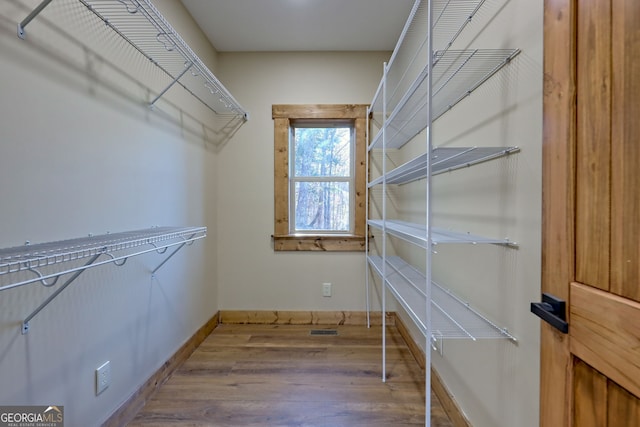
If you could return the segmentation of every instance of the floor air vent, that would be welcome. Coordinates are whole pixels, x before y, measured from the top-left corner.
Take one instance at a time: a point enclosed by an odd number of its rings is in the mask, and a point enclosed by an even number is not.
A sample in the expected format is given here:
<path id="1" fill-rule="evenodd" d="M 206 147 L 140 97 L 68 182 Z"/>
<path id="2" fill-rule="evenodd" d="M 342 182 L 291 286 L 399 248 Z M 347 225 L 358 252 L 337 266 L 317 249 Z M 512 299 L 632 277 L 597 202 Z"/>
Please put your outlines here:
<path id="1" fill-rule="evenodd" d="M 310 331 L 310 335 L 315 336 L 336 336 L 338 335 L 338 331 L 334 329 L 320 329 L 318 330 L 312 330 Z"/>

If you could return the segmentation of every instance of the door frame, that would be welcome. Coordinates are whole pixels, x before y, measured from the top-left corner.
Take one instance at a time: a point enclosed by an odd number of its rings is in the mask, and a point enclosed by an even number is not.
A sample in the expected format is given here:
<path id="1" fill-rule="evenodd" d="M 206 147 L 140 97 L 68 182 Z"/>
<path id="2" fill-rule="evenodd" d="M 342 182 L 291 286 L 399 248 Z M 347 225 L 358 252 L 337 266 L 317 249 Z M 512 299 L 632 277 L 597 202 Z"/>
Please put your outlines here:
<path id="1" fill-rule="evenodd" d="M 542 175 L 542 262 L 541 285 L 542 292 L 550 293 L 569 302 L 569 284 L 575 280 L 575 257 L 574 253 L 575 231 L 575 203 L 576 167 L 575 163 L 576 133 L 576 0 L 544 0 L 544 65 Z M 569 335 L 560 332 L 545 322 L 541 322 L 540 385 L 540 425 L 552 427 L 572 425 L 572 394 L 569 388 L 572 383 L 572 363 L 569 344 Z M 565 313 L 570 324 L 569 313 Z"/>

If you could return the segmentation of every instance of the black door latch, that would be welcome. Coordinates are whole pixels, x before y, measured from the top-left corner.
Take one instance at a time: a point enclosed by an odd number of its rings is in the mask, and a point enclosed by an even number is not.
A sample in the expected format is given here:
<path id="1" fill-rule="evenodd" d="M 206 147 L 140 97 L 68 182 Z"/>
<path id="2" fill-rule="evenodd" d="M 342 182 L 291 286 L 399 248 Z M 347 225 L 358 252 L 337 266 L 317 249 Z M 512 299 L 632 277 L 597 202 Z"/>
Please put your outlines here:
<path id="1" fill-rule="evenodd" d="M 569 325 L 566 321 L 566 302 L 550 294 L 544 293 L 542 295 L 542 302 L 531 303 L 531 312 L 557 329 L 566 334 L 568 330 Z"/>

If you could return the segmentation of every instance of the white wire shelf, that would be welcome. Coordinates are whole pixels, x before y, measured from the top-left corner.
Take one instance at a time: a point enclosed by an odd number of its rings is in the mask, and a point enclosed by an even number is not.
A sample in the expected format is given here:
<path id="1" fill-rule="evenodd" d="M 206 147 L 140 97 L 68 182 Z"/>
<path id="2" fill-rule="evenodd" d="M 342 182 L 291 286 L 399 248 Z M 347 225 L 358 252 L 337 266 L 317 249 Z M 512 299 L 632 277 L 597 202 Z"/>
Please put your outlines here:
<path id="1" fill-rule="evenodd" d="M 428 1 L 416 1 L 401 33 L 387 66 L 389 80 L 394 82 L 388 88 L 388 100 L 387 109 L 393 109 L 406 84 L 412 78 L 410 70 L 422 68 L 418 63 L 424 60 L 428 43 L 424 38 L 428 12 Z M 434 19 L 433 26 L 435 37 L 432 49 L 444 51 L 450 47 L 483 4 L 485 0 L 433 0 Z M 382 102 L 383 102 L 380 88 L 374 96 L 371 105 L 371 111 L 382 112 Z"/>
<path id="2" fill-rule="evenodd" d="M 428 58 L 429 34 L 427 30 L 428 22 L 429 2 L 425 0 L 417 0 L 407 20 L 387 66 L 386 89 L 386 111 L 390 112 L 396 107 L 402 96 L 407 90 L 411 82 L 421 71 L 425 66 Z M 434 52 L 448 50 L 467 25 L 473 18 L 484 3 L 484 0 L 433 0 L 432 42 L 432 48 Z M 382 111 L 381 103 L 371 103 L 375 111 Z"/>
<path id="3" fill-rule="evenodd" d="M 383 230 L 387 233 L 418 246 L 426 249 L 428 247 L 427 236 L 427 231 L 425 225 L 396 220 L 376 220 L 370 219 L 367 224 L 378 229 Z M 458 232 L 436 227 L 432 227 L 431 237 L 434 245 L 441 244 L 493 244 L 517 247 L 517 243 L 506 239 L 489 238 L 468 233 Z"/>
<path id="4" fill-rule="evenodd" d="M 436 147 L 432 152 L 431 176 L 449 172 L 468 167 L 488 161 L 500 158 L 519 151 L 519 147 Z M 371 187 L 382 184 L 385 179 L 387 184 L 405 184 L 420 179 L 427 178 L 429 171 L 427 164 L 427 155 L 423 154 L 410 161 L 399 166 L 388 173 L 373 180 L 368 185 Z"/>
<path id="5" fill-rule="evenodd" d="M 1 291 L 36 282 L 40 282 L 66 274 L 108 263 L 115 262 L 148 252 L 161 251 L 168 247 L 190 242 L 206 237 L 206 227 L 155 227 L 147 229 L 80 238 L 0 249 L 0 280 L 4 283 L 13 273 L 26 272 L 32 272 L 35 277 L 7 284 L 0 286 Z M 105 254 L 107 259 L 93 263 L 88 266 L 65 268 L 65 264 L 78 260 L 94 257 Z M 45 268 L 52 271 L 45 273 L 39 271 Z"/>
<path id="6" fill-rule="evenodd" d="M 435 53 L 432 81 L 433 86 L 432 117 L 434 121 L 470 94 L 516 56 L 521 51 L 518 49 L 477 49 L 473 50 L 451 50 Z M 426 127 L 428 122 L 428 71 L 425 67 L 412 83 L 409 89 L 395 107 L 385 122 L 386 132 L 386 148 L 399 148 L 412 139 Z M 382 128 L 369 145 L 369 150 L 382 147 Z"/>
<path id="7" fill-rule="evenodd" d="M 26 334 L 29 330 L 29 322 L 81 274 L 88 269 L 111 263 L 121 267 L 129 258 L 151 252 L 165 254 L 169 247 L 177 246 L 168 256 L 151 271 L 152 277 L 174 255 L 183 247 L 205 237 L 207 231 L 206 227 L 155 227 L 147 229 L 80 238 L 0 249 L 0 292 L 39 281 L 43 286 L 53 287 L 61 276 L 70 274 L 69 278 L 23 321 L 21 333 Z M 25 275 L 32 276 L 25 279 Z"/>
<path id="8" fill-rule="evenodd" d="M 87 12 L 95 15 L 151 62 L 160 68 L 171 79 L 171 83 L 165 88 L 150 102 L 150 107 L 169 90 L 173 85 L 177 83 L 217 114 L 239 116 L 248 119 L 248 113 L 206 66 L 149 0 L 77 0 L 87 8 Z M 18 26 L 18 35 L 22 38 L 26 37 L 25 28 L 52 0 L 43 0 Z"/>
<path id="9" fill-rule="evenodd" d="M 517 339 L 504 328 L 500 328 L 451 292 L 432 281 L 431 290 L 431 302 L 429 306 L 431 310 L 431 338 L 435 340 L 440 339 L 508 339 L 517 343 Z M 385 282 L 387 287 L 416 324 L 425 337 L 427 329 L 426 279 L 424 275 L 399 257 L 387 257 L 386 277 Z M 379 276 L 383 278 L 383 262 L 381 256 L 368 256 L 368 261 Z"/>

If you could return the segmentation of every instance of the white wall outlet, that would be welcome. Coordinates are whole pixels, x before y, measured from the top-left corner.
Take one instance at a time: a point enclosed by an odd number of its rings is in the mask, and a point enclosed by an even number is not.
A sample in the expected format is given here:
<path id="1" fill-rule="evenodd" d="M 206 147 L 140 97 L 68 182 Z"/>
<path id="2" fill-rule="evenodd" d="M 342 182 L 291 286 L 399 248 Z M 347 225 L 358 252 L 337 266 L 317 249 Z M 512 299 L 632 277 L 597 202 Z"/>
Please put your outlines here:
<path id="1" fill-rule="evenodd" d="M 322 284 L 322 288 L 323 296 L 326 297 L 331 297 L 332 293 L 332 284 L 330 283 L 324 283 Z"/>
<path id="2" fill-rule="evenodd" d="M 110 385 L 111 381 L 111 370 L 110 361 L 106 361 L 106 362 L 96 369 L 95 373 L 96 383 L 96 395 L 100 394 Z"/>

